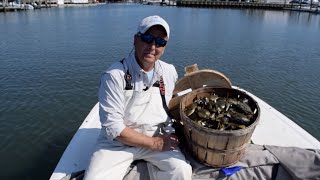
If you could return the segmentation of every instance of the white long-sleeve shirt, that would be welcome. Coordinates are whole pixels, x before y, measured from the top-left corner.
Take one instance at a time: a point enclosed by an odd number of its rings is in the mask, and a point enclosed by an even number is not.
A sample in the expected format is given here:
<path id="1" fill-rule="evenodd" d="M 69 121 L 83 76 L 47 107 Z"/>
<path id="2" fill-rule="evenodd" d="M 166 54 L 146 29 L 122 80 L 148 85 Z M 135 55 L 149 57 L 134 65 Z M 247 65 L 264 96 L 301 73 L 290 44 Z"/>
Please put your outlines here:
<path id="1" fill-rule="evenodd" d="M 153 77 L 151 81 L 149 81 L 146 72 L 140 67 L 135 58 L 134 53 L 131 53 L 125 60 L 124 58 L 123 65 L 120 61 L 112 64 L 102 75 L 100 80 L 99 95 L 99 114 L 102 127 L 105 127 L 108 138 L 114 138 L 120 135 L 126 126 L 124 119 L 123 119 L 125 110 L 124 93 L 126 82 L 124 76 L 128 68 L 130 74 L 132 77 L 131 85 L 133 86 L 133 90 L 141 92 L 146 88 L 146 86 L 150 87 L 158 80 L 160 80 L 160 76 L 164 76 L 163 77 L 165 88 L 166 103 L 168 104 L 171 99 L 174 88 L 175 83 L 178 79 L 178 75 L 174 66 L 158 59 L 155 64 Z M 123 69 L 125 65 L 126 69 Z"/>

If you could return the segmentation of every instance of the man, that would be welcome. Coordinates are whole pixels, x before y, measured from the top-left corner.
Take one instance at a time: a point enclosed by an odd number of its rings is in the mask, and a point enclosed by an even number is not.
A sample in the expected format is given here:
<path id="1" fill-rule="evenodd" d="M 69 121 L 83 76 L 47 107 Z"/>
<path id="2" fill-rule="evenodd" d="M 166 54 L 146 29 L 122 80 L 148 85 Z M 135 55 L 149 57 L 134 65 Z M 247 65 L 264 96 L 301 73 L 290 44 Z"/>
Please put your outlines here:
<path id="1" fill-rule="evenodd" d="M 163 129 L 171 119 L 169 117 L 166 110 L 169 102 L 172 96 L 173 89 L 178 76 L 174 66 L 164 62 L 159 59 L 165 50 L 170 33 L 169 26 L 165 20 L 158 16 L 149 16 L 142 20 L 138 27 L 138 31 L 134 36 L 134 53 L 130 53 L 128 57 L 111 65 L 111 67 L 102 75 L 99 91 L 99 113 L 102 126 L 101 132 L 93 155 L 85 175 L 85 179 L 89 180 L 108 179 L 112 180 L 123 179 L 127 170 L 131 163 L 135 160 L 143 159 L 154 166 L 148 166 L 151 179 L 161 179 L 168 180 L 177 179 L 186 180 L 191 179 L 192 171 L 190 164 L 186 163 L 185 158 L 178 147 L 178 140 L 176 136 L 166 133 Z"/>

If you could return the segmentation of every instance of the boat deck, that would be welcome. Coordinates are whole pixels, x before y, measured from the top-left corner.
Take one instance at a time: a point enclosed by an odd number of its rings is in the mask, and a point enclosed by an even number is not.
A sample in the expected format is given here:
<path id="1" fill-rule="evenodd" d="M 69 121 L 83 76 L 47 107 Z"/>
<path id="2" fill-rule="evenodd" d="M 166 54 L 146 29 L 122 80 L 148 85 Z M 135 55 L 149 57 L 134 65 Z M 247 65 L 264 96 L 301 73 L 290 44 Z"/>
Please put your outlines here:
<path id="1" fill-rule="evenodd" d="M 260 108 L 260 120 L 251 138 L 254 144 L 263 145 L 270 145 L 292 147 L 298 147 L 308 149 L 320 149 L 320 142 L 307 132 L 291 120 L 265 102 L 252 94 L 240 88 L 233 86 L 233 88 L 244 91 L 256 100 Z M 51 180 L 59 180 L 69 174 L 82 170 L 86 168 L 93 150 L 95 143 L 100 131 L 99 112 L 98 114 L 99 107 L 98 102 L 90 112 L 69 144 L 50 179 Z"/>
<path id="2" fill-rule="evenodd" d="M 249 92 L 245 91 L 257 101 L 261 110 L 260 115 L 260 120 L 251 138 L 254 144 L 263 145 L 270 145 L 283 146 L 290 147 L 288 146 L 314 149 L 320 149 L 320 142 L 294 122 L 284 115 L 259 98 Z M 243 89 L 236 87 L 232 88 L 238 89 L 244 91 Z"/>

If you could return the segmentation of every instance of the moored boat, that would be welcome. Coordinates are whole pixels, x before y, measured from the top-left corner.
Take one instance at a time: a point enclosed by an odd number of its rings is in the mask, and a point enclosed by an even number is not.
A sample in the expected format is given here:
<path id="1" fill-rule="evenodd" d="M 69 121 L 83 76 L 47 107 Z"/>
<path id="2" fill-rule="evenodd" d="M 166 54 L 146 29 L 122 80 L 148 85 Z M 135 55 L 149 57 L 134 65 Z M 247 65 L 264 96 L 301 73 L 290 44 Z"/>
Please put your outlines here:
<path id="1" fill-rule="evenodd" d="M 251 138 L 252 143 L 258 145 L 264 145 L 284 147 L 295 147 L 305 149 L 320 149 L 320 142 L 306 131 L 287 117 L 253 94 L 237 86 L 232 86 L 232 88 L 243 92 L 252 97 L 258 104 L 260 108 L 260 113 L 259 122 L 254 131 Z M 79 172 L 83 174 L 83 170 L 87 167 L 90 158 L 97 138 L 100 132 L 99 107 L 98 102 L 92 109 L 81 125 L 63 154 L 50 179 L 51 180 L 60 180 L 69 176 L 76 172 Z M 188 80 L 188 76 L 185 76 L 176 83 L 185 84 Z M 192 90 L 188 89 L 184 91 L 179 91 L 178 96 L 180 97 Z M 208 79 L 215 76 L 220 77 L 219 73 L 215 72 L 211 77 L 207 76 Z M 199 74 L 190 73 L 199 80 Z M 217 83 L 217 81 L 222 81 L 218 77 L 216 81 L 211 81 L 211 83 Z M 209 74 L 214 71 L 201 71 Z M 222 84 L 228 83 L 228 81 L 218 82 Z M 206 78 L 200 78 L 200 82 Z M 179 89 L 182 86 L 178 86 L 175 88 Z M 318 164 L 317 168 L 320 168 Z"/>

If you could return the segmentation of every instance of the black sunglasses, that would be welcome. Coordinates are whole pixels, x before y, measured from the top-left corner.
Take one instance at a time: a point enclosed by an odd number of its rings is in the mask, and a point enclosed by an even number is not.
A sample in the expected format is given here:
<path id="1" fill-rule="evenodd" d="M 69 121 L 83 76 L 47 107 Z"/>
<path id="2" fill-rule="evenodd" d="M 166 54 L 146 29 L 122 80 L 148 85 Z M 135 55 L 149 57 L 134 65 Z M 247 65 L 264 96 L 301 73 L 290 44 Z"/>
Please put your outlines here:
<path id="1" fill-rule="evenodd" d="M 148 44 L 154 43 L 152 42 L 155 41 L 155 45 L 158 47 L 162 47 L 166 46 L 167 42 L 168 41 L 164 39 L 159 37 L 154 37 L 153 35 L 145 33 L 143 34 L 139 32 L 137 35 L 137 36 L 141 38 L 142 41 Z"/>

